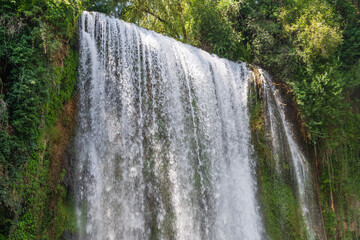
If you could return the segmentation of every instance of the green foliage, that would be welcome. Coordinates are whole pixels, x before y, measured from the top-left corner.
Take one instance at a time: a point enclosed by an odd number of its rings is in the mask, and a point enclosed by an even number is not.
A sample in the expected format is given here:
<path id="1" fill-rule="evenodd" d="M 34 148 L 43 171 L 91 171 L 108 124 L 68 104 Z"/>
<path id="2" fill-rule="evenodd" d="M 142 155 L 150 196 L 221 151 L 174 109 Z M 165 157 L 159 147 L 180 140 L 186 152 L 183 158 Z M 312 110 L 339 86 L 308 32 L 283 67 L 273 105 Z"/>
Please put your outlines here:
<path id="1" fill-rule="evenodd" d="M 120 4 L 118 3 L 123 1 L 113 0 L 84 0 L 82 1 L 83 9 L 85 9 L 88 11 L 92 11 L 101 12 L 110 15 L 118 15 L 115 13 L 117 13 L 116 9 Z"/>
<path id="2" fill-rule="evenodd" d="M 12 239 L 36 239 L 36 237 L 41 231 L 39 219 L 41 219 L 41 215 L 44 214 L 47 209 L 47 205 L 49 194 L 49 187 L 42 185 L 47 183 L 49 164 L 50 164 L 49 160 L 45 161 L 44 162 L 45 146 L 41 146 L 38 150 L 40 152 L 35 152 L 26 165 L 26 170 L 22 179 L 20 190 L 21 195 L 24 197 L 24 201 L 19 208 L 17 214 L 20 216 L 15 226 L 13 226 L 9 237 Z"/>
<path id="3" fill-rule="evenodd" d="M 357 63 L 357 62 L 360 57 L 360 24 L 359 3 L 355 0 L 339 0 L 335 1 L 329 1 L 332 5 L 336 12 L 338 12 L 341 18 L 343 33 L 343 43 L 338 50 L 340 59 L 343 64 L 342 68 L 348 69 L 352 66 Z"/>
<path id="4" fill-rule="evenodd" d="M 68 49 L 74 42 L 76 35 L 76 22 L 80 12 L 81 2 L 76 0 L 61 0 L 45 1 L 41 0 L 21 1 L 1 0 L 0 5 L 0 64 L 1 68 L 0 73 L 0 177 L 0 234 L 6 236 L 10 234 L 12 239 L 35 239 L 46 227 L 51 216 L 48 209 L 51 193 L 48 186 L 48 175 L 50 160 L 48 153 L 51 146 L 45 146 L 44 135 L 45 129 L 54 124 L 58 113 L 62 108 L 63 103 L 69 99 L 74 92 L 76 81 L 77 53 Z"/>
<path id="5" fill-rule="evenodd" d="M 344 227 L 344 222 L 349 226 L 354 222 L 360 222 L 358 208 L 360 192 L 360 123 L 359 95 L 360 89 L 360 11 L 358 0 L 285 0 L 281 1 L 261 0 L 175 0 L 168 1 L 152 0 L 29 0 L 0 0 L 0 186 L 0 239 L 9 234 L 18 239 L 32 239 L 41 235 L 50 239 L 59 237 L 64 228 L 73 231 L 70 205 L 65 201 L 59 201 L 55 211 L 59 215 L 51 216 L 41 204 L 46 205 L 52 192 L 46 187 L 50 146 L 43 146 L 44 139 L 56 138 L 59 133 L 52 128 L 63 105 L 74 93 L 76 81 L 77 52 L 72 49 L 76 36 L 76 23 L 81 9 L 100 11 L 117 16 L 147 28 L 230 59 L 252 62 L 270 71 L 274 77 L 288 84 L 298 105 L 301 118 L 307 128 L 307 138 L 314 148 L 313 160 L 319 184 L 321 205 L 328 237 L 333 239 L 341 233 L 343 237 L 356 238 L 355 231 Z M 265 212 L 266 226 L 272 238 L 283 239 L 284 234 L 291 239 L 304 238 L 295 195 L 291 191 L 289 176 L 276 177 L 273 168 L 275 159 L 271 156 L 262 127 L 263 123 L 261 116 L 262 107 L 260 103 L 253 108 L 251 123 L 259 160 L 261 191 Z M 60 228 L 51 232 L 48 227 L 55 222 Z M 290 167 L 283 166 L 286 173 Z"/>
<path id="6" fill-rule="evenodd" d="M 233 20 L 237 18 L 237 14 L 238 4 L 234 1 L 203 1 L 177 0 L 165 1 L 133 0 L 131 1 L 117 1 L 118 5 L 118 12 L 114 12 L 125 20 L 136 23 L 141 26 L 164 34 L 179 40 L 199 47 L 223 57 L 235 60 L 241 59 L 245 61 L 252 61 L 250 45 L 243 42 L 243 38 L 241 32 L 236 27 Z"/>
<path id="7" fill-rule="evenodd" d="M 47 125 L 51 126 L 56 122 L 57 118 L 57 113 L 61 110 L 64 103 L 73 95 L 76 88 L 77 78 L 78 53 L 71 49 L 69 51 L 69 55 L 64 61 L 64 67 L 57 67 L 54 75 L 53 76 L 53 83 L 55 83 L 55 87 L 51 89 L 50 98 L 46 103 L 45 107 L 46 111 L 46 117 L 45 121 Z"/>
<path id="8" fill-rule="evenodd" d="M 58 193 L 60 197 L 55 208 L 54 212 L 54 216 L 50 224 L 51 224 L 49 228 L 42 234 L 42 239 L 61 239 L 61 237 L 64 232 L 73 234 L 78 231 L 76 219 L 76 215 L 74 209 L 74 204 L 69 196 L 67 196 L 66 190 L 63 185 L 58 185 L 57 189 L 57 193 Z M 65 177 L 63 173 L 62 178 Z"/>
<path id="9" fill-rule="evenodd" d="M 190 1 L 175 0 L 165 1 L 141 0 L 124 1 L 119 1 L 118 13 L 124 20 L 136 23 L 145 28 L 147 28 L 185 42 L 189 42 L 189 34 L 191 30 L 190 15 Z"/>
<path id="10" fill-rule="evenodd" d="M 343 98 L 343 89 L 341 80 L 333 72 L 333 68 L 328 71 L 318 74 L 314 74 L 310 79 L 312 80 L 305 79 L 299 82 L 292 83 L 297 98 L 297 102 L 302 110 L 303 114 L 308 117 L 307 122 L 307 126 L 310 133 L 310 138 L 316 144 L 319 138 L 329 138 L 328 134 L 326 124 L 333 124 L 337 120 L 342 118 L 345 113 Z"/>
<path id="11" fill-rule="evenodd" d="M 355 229 L 344 228 L 344 223 L 352 224 L 358 220 L 360 215 L 356 206 L 359 201 L 359 168 L 358 164 L 360 153 L 359 126 L 354 122 L 359 122 L 359 89 L 360 85 L 359 64 L 359 38 L 360 20 L 359 7 L 355 1 L 326 1 L 292 0 L 276 2 L 263 0 L 264 1 L 248 1 L 240 2 L 239 13 L 241 17 L 239 24 L 243 29 L 245 40 L 250 43 L 255 63 L 269 70 L 275 78 L 282 80 L 288 84 L 293 93 L 299 109 L 300 121 L 304 122 L 307 129 L 307 139 L 314 147 L 314 162 L 319 161 L 315 166 L 320 186 L 321 206 L 328 236 L 332 238 L 342 233 L 355 238 Z"/>
<path id="12" fill-rule="evenodd" d="M 238 5 L 232 1 L 194 1 L 191 9 L 192 21 L 196 23 L 192 29 L 192 35 L 200 42 L 199 46 L 220 56 L 233 60 L 238 60 L 251 61 L 250 45 L 244 43 L 242 35 L 233 25 L 231 21 L 238 10 Z"/>
<path id="13" fill-rule="evenodd" d="M 73 205 L 67 196 L 65 187 L 59 184 L 54 192 L 51 192 L 49 185 L 49 169 L 50 167 L 49 146 L 42 145 L 34 154 L 26 164 L 26 169 L 22 177 L 22 181 L 18 190 L 24 198 L 24 200 L 19 207 L 17 213 L 19 217 L 12 227 L 9 238 L 12 239 L 38 239 L 39 236 L 43 236 L 42 239 L 59 239 L 63 232 L 67 232 L 72 233 L 76 231 L 76 219 Z M 50 202 L 54 201 L 54 197 L 58 199 L 56 207 L 52 210 Z M 65 169 L 60 178 L 63 179 L 65 175 Z"/>
<path id="14" fill-rule="evenodd" d="M 342 32 L 340 29 L 340 23 L 337 16 L 333 12 L 330 6 L 326 2 L 320 1 L 311 1 L 303 7 L 297 14 L 298 16 L 295 21 L 288 21 L 284 20 L 285 27 L 285 31 L 291 33 L 297 54 L 305 63 L 312 64 L 320 58 L 327 58 L 333 54 L 336 49 L 342 42 Z M 294 10 L 288 10 L 284 9 L 281 14 L 283 19 L 290 19 L 289 14 L 294 14 Z"/>

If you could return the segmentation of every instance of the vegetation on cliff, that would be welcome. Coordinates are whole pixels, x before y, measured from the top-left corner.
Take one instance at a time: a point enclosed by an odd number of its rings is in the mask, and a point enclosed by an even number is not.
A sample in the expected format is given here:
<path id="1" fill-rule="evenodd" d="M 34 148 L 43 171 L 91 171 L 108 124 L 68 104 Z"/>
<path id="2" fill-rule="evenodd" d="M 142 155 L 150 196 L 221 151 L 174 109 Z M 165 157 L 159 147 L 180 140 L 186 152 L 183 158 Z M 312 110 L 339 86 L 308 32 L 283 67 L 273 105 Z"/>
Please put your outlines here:
<path id="1" fill-rule="evenodd" d="M 76 84 L 78 55 L 74 49 L 77 21 L 80 11 L 80 2 L 76 1 L 0 1 L 0 147 L 0 239 L 8 237 L 12 239 L 34 239 L 43 236 L 42 240 L 59 238 L 58 233 L 51 231 L 52 225 L 57 224 L 60 230 L 62 224 L 54 222 L 70 218 L 71 213 L 65 210 L 67 206 L 66 192 L 60 183 L 64 177 L 64 156 L 57 156 L 64 153 L 56 153 L 56 149 L 61 152 L 69 138 L 65 133 L 64 129 L 70 129 L 74 118 L 73 111 L 63 111 L 63 105 L 73 98 Z M 67 127 L 61 127 L 59 123 Z"/>
<path id="2" fill-rule="evenodd" d="M 326 230 L 329 239 L 360 237 L 360 108 L 360 8 L 358 0 L 284 0 L 280 1 L 264 0 L 92 0 L 83 1 L 76 0 L 0 0 L 0 208 L 0 238 L 29 239 L 43 238 L 58 239 L 64 231 L 75 231 L 72 221 L 72 212 L 69 208 L 71 198 L 67 195 L 62 182 L 64 163 L 63 153 L 71 131 L 62 136 L 63 127 L 71 129 L 74 107 L 63 108 L 65 103 L 73 106 L 77 72 L 76 30 L 78 17 L 82 9 L 99 11 L 116 16 L 227 58 L 257 64 L 270 72 L 279 81 L 284 82 L 293 95 L 304 140 L 307 142 Z M 288 186 L 275 183 L 280 187 L 275 190 L 265 186 L 269 192 L 266 203 L 270 211 L 277 206 L 278 191 L 286 197 L 289 206 L 296 205 Z M 259 145 L 257 149 L 263 158 L 261 164 L 268 170 L 261 176 L 266 180 L 272 170 L 266 148 Z M 290 212 L 286 227 L 292 230 L 299 213 Z M 257 141 L 264 141 L 261 129 L 254 127 L 253 132 L 259 134 Z M 254 116 L 261 114 L 260 107 L 255 107 Z M 271 234 L 275 238 L 281 233 L 274 230 Z M 302 237 L 302 231 L 297 229 L 296 237 Z"/>

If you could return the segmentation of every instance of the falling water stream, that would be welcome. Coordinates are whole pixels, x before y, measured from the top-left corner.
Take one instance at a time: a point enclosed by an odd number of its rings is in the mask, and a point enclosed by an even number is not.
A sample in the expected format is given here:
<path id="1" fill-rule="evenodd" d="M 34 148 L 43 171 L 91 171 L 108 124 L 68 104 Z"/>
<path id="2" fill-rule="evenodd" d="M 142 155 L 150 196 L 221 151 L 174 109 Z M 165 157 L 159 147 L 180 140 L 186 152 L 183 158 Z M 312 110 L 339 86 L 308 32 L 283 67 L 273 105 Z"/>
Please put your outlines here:
<path id="1" fill-rule="evenodd" d="M 80 30 L 79 111 L 78 116 L 79 126 L 76 136 L 77 179 L 76 183 L 78 224 L 80 229 L 79 239 L 207 239 L 266 239 L 256 195 L 256 179 L 254 169 L 254 160 L 251 153 L 248 102 L 250 70 L 245 63 L 235 63 L 137 26 L 99 13 L 85 12 L 81 15 Z M 306 173 L 300 163 L 295 163 L 297 177 L 301 178 Z M 289 130 L 285 130 L 286 136 L 292 148 L 296 147 Z M 304 190 L 299 182 L 300 197 Z M 292 152 L 294 159 L 298 157 L 296 151 Z M 306 208 L 302 208 L 306 219 Z"/>
<path id="2" fill-rule="evenodd" d="M 280 156 L 287 148 L 290 152 L 289 157 L 294 170 L 297 187 L 299 202 L 300 200 L 301 211 L 306 227 L 308 238 L 312 240 L 323 238 L 324 234 L 320 221 L 320 213 L 315 203 L 312 185 L 311 175 L 309 163 L 304 154 L 295 137 L 292 124 L 287 120 L 284 100 L 272 81 L 270 76 L 262 70 L 259 69 L 263 92 L 266 104 L 268 124 L 272 142 L 273 149 L 272 151 L 276 161 L 276 164 L 279 165 Z"/>

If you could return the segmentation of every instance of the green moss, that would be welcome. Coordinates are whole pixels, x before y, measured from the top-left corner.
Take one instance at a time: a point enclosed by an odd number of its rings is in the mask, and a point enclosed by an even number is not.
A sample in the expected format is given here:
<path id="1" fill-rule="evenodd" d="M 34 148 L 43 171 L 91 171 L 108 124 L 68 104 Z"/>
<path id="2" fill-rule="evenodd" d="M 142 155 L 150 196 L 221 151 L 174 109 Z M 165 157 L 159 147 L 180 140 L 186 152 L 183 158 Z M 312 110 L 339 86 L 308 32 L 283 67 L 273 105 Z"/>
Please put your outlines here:
<path id="1" fill-rule="evenodd" d="M 64 103 L 69 100 L 74 93 L 76 82 L 76 78 L 77 54 L 71 51 L 70 55 L 65 61 L 65 65 L 64 70 L 57 73 L 58 84 L 62 85 L 65 87 L 54 88 L 51 95 L 51 100 L 45 105 L 47 121 L 47 127 L 42 129 L 42 134 L 36 148 L 31 157 L 23 167 L 23 173 L 16 188 L 16 194 L 22 198 L 17 204 L 16 216 L 12 225 L 10 232 L 10 239 L 38 239 L 41 235 L 43 239 L 59 239 L 61 235 L 64 231 L 72 233 L 76 231 L 75 213 L 71 202 L 67 201 L 66 190 L 62 184 L 58 185 L 55 190 L 51 190 L 50 184 L 50 167 L 52 159 L 52 144 L 58 144 L 62 141 L 60 129 L 54 125 L 57 120 L 57 117 Z M 65 169 L 60 168 L 61 173 L 54 174 L 61 176 L 55 181 L 61 183 L 65 173 Z M 56 203 L 55 207 L 50 205 Z"/>
<path id="2" fill-rule="evenodd" d="M 359 175 L 360 163 L 356 154 L 357 149 L 356 142 L 349 143 L 349 139 L 343 142 L 340 146 L 329 146 L 327 142 L 320 149 L 319 157 L 324 162 L 324 166 L 319 171 L 321 172 L 320 179 L 320 201 L 325 224 L 326 231 L 329 239 L 337 239 L 339 235 L 343 238 L 356 239 L 360 236 L 355 235 L 359 229 L 359 225 L 357 224 L 360 220 L 359 203 L 359 193 L 360 179 Z M 332 152 L 325 151 L 328 149 L 333 149 Z"/>
<path id="3" fill-rule="evenodd" d="M 57 67 L 54 76 L 54 82 L 56 82 L 56 86 L 51 90 L 50 98 L 47 102 L 45 106 L 45 111 L 47 112 L 46 117 L 46 125 L 51 126 L 56 122 L 58 113 L 62 108 L 63 104 L 73 95 L 76 88 L 77 79 L 77 75 L 78 57 L 78 52 L 74 51 L 73 49 L 69 49 L 69 55 L 64 61 L 64 67 Z"/>
<path id="4" fill-rule="evenodd" d="M 60 239 L 61 235 L 65 232 L 73 234 L 79 231 L 78 230 L 75 211 L 74 210 L 74 203 L 70 200 L 71 198 L 67 196 L 66 188 L 62 185 L 58 185 L 57 191 L 61 195 L 54 210 L 55 215 L 49 228 L 46 229 L 42 236 L 42 239 Z"/>
<path id="5" fill-rule="evenodd" d="M 21 194 L 25 200 L 22 205 L 18 210 L 19 219 L 14 223 L 13 227 L 14 231 L 10 236 L 11 239 L 35 239 L 37 235 L 41 233 L 43 216 L 47 209 L 47 204 L 49 200 L 49 188 L 46 186 L 48 181 L 48 172 L 50 163 L 49 159 L 44 158 L 45 150 L 41 145 L 36 153 L 35 152 L 28 162 L 26 168 L 21 184 Z"/>
<path id="6" fill-rule="evenodd" d="M 261 98 L 253 87 L 249 97 L 250 105 L 250 118 L 251 134 L 255 152 L 254 154 L 257 160 L 257 174 L 259 186 L 259 198 L 262 208 L 265 224 L 266 231 L 270 238 L 275 240 L 280 239 L 307 239 L 306 229 L 302 215 L 300 205 L 290 177 L 291 173 L 287 162 L 281 162 L 282 170 L 277 172 L 275 160 L 271 150 L 271 143 L 266 139 L 265 132 L 264 105 Z"/>
<path id="7" fill-rule="evenodd" d="M 74 94 L 77 76 L 77 65 L 78 57 L 76 51 L 71 49 L 76 38 L 76 23 L 80 10 L 80 2 L 33 0 L 35 1 L 14 1 L 4 0 L 0 5 L 1 18 L 0 35 L 0 113 L 0 169 L 1 173 L 0 184 L 0 234 L 15 239 L 30 239 L 39 238 L 51 221 L 57 201 L 61 195 L 49 185 L 62 181 L 57 178 L 58 174 L 49 177 L 52 161 L 52 145 L 61 142 L 61 131 L 54 126 L 65 102 Z M 57 169 L 53 171 L 62 171 L 62 169 Z"/>

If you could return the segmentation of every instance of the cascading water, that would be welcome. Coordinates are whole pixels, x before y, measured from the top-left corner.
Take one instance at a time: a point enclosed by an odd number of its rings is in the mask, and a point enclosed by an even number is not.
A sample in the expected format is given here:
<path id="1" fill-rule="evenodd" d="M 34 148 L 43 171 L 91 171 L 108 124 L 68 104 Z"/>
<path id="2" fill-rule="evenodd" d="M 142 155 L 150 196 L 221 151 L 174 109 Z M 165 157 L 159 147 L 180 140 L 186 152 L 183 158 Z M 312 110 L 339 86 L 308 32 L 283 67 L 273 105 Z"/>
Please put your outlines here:
<path id="1" fill-rule="evenodd" d="M 309 164 L 294 136 L 291 123 L 287 120 L 285 112 L 285 105 L 281 95 L 278 89 L 276 89 L 269 75 L 260 69 L 259 70 L 264 98 L 264 102 L 266 102 L 267 116 L 267 123 L 271 137 L 272 149 L 276 164 L 279 165 L 279 161 L 282 160 L 279 156 L 289 150 L 289 155 L 295 175 L 299 200 L 303 218 L 305 222 L 307 233 L 308 234 L 307 238 L 312 240 L 319 239 L 324 239 L 325 234 L 323 231 L 323 227 L 321 224 L 321 218 L 319 210 L 315 202 L 314 197 L 311 178 L 312 178 Z"/>
<path id="2" fill-rule="evenodd" d="M 84 12 L 81 17 L 80 28 L 79 113 L 79 126 L 76 136 L 77 161 L 76 178 L 77 211 L 79 230 L 79 239 L 225 239 L 267 239 L 256 198 L 256 184 L 252 149 L 250 138 L 248 97 L 252 73 L 245 63 L 235 63 L 215 56 L 193 47 L 125 22 L 97 13 Z M 294 137 L 291 125 L 287 119 L 282 101 L 269 77 L 259 68 L 263 100 L 266 104 L 266 122 L 278 176 L 281 175 L 281 162 L 290 159 L 296 181 L 299 202 L 309 239 L 322 239 L 324 234 L 318 220 L 320 213 L 315 204 L 308 163 Z"/>
<path id="3" fill-rule="evenodd" d="M 238 64 L 215 56 L 198 49 L 128 23 L 97 13 L 83 12 L 80 25 L 79 127 L 76 137 L 77 161 L 78 161 L 76 190 L 78 195 L 77 204 L 78 223 L 80 227 L 80 239 L 252 239 L 264 238 L 255 195 L 256 187 L 252 164 L 248 110 L 247 106 L 250 71 L 244 63 Z"/>

